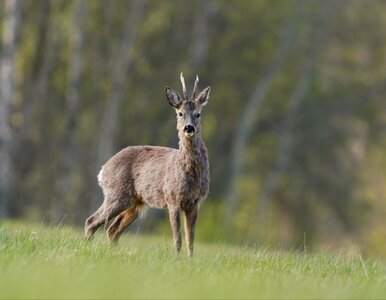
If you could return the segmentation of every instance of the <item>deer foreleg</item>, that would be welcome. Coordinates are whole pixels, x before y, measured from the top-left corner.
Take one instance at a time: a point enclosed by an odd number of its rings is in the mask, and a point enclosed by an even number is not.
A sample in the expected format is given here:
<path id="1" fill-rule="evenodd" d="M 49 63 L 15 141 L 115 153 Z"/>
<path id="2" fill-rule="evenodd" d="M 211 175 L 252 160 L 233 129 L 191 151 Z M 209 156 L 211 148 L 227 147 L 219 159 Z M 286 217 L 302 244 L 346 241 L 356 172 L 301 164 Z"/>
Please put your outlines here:
<path id="1" fill-rule="evenodd" d="M 182 245 L 181 238 L 181 213 L 180 209 L 169 209 L 169 216 L 172 230 L 174 239 L 174 246 L 177 253 L 178 254 L 180 253 L 181 249 L 181 243 Z"/>
<path id="2" fill-rule="evenodd" d="M 185 220 L 184 225 L 185 223 L 185 235 L 189 258 L 193 256 L 194 245 L 195 231 L 195 227 L 198 215 L 198 208 L 197 206 L 192 209 L 188 211 L 185 211 Z"/>

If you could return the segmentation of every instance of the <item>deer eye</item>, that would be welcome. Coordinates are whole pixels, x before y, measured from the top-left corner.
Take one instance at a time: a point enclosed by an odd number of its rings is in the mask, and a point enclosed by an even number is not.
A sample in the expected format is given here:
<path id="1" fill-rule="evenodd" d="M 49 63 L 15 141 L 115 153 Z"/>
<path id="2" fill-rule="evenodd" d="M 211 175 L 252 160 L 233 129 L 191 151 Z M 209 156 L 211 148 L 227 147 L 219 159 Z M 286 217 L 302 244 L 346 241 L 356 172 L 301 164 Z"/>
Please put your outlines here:
<path id="1" fill-rule="evenodd" d="M 178 112 L 178 116 L 181 117 L 183 116 L 183 113 L 182 112 Z"/>
<path id="2" fill-rule="evenodd" d="M 195 114 L 196 119 L 197 118 L 200 118 L 202 116 L 200 115 L 202 114 L 199 113 Z"/>

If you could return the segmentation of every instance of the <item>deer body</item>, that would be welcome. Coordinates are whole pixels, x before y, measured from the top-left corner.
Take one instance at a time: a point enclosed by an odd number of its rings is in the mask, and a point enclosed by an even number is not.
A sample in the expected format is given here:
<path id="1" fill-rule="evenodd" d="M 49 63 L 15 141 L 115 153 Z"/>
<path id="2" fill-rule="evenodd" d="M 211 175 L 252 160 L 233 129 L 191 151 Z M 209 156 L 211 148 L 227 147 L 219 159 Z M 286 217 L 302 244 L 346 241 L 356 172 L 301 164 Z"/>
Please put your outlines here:
<path id="1" fill-rule="evenodd" d="M 208 153 L 201 136 L 200 119 L 201 109 L 206 103 L 209 97 L 210 88 L 205 88 L 197 98 L 195 95 L 198 79 L 197 77 L 194 90 L 191 99 L 187 99 L 185 85 L 181 73 L 181 80 L 183 84 L 184 99 L 176 92 L 166 87 L 166 94 L 169 104 L 176 109 L 177 117 L 177 127 L 179 138 L 179 149 L 156 146 L 131 146 L 122 150 L 109 159 L 102 168 L 98 176 L 98 181 L 104 193 L 104 201 L 101 207 L 85 221 L 85 236 L 91 238 L 99 226 L 116 217 L 107 231 L 110 242 L 117 242 L 123 231 L 137 219 L 142 209 L 147 206 L 162 209 L 168 209 L 174 240 L 175 250 L 180 253 L 181 245 L 181 225 L 180 216 L 182 211 L 185 215 L 185 233 L 189 256 L 193 254 L 194 231 L 200 203 L 207 196 L 209 189 L 209 170 Z"/>

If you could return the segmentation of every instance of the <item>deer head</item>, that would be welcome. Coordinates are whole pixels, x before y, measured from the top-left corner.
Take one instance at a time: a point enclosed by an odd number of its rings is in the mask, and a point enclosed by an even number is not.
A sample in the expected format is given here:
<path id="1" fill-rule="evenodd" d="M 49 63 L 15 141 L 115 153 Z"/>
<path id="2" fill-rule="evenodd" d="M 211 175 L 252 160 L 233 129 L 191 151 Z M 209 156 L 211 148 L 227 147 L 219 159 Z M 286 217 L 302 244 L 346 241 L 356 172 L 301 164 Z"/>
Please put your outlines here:
<path id="1" fill-rule="evenodd" d="M 165 88 L 166 96 L 169 105 L 175 109 L 177 117 L 177 129 L 184 137 L 189 139 L 193 137 L 201 131 L 201 113 L 202 107 L 206 105 L 209 98 L 210 88 L 208 85 L 197 97 L 197 87 L 199 80 L 198 75 L 196 78 L 192 94 L 190 98 L 188 98 L 185 82 L 184 78 L 181 72 L 180 78 L 182 85 L 183 97 L 181 97 L 179 93 L 168 87 Z"/>

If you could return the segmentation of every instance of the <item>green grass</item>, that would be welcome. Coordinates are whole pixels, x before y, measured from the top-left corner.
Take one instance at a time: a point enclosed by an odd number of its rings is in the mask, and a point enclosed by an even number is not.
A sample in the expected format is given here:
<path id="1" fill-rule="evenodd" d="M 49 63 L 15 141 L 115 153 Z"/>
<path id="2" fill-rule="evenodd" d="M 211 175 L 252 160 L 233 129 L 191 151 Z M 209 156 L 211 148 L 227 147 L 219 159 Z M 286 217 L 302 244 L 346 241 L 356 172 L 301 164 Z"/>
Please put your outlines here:
<path id="1" fill-rule="evenodd" d="M 68 228 L 6 222 L 0 224 L 0 298 L 245 298 L 386 298 L 386 263 L 369 259 L 363 260 L 359 255 L 319 253 L 310 254 L 278 252 L 260 248 L 231 246 L 214 244 L 197 244 L 195 258 L 189 259 L 185 253 L 177 257 L 173 253 L 171 247 L 171 238 L 133 235 L 124 235 L 116 249 L 109 247 L 102 233 L 91 243 L 84 240 L 80 231 Z"/>

